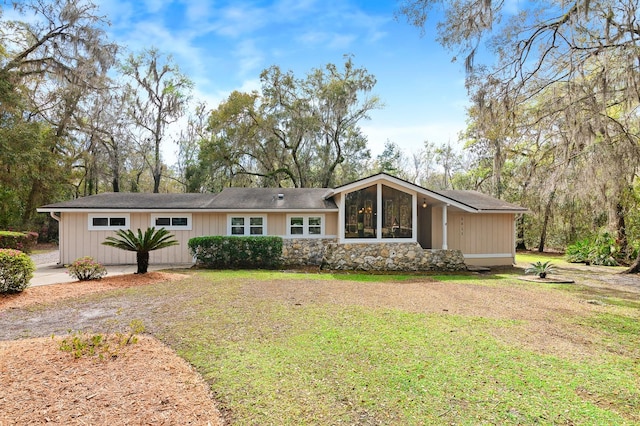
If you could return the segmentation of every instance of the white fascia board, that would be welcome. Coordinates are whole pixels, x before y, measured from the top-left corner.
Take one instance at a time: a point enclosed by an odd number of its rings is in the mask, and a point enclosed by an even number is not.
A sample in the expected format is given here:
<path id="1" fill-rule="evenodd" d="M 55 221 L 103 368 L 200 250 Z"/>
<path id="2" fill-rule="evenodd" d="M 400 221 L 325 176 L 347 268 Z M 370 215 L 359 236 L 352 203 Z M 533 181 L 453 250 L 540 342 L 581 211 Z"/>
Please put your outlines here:
<path id="1" fill-rule="evenodd" d="M 521 214 L 530 212 L 528 210 L 524 211 L 520 210 L 477 210 L 476 212 L 480 214 L 488 214 L 486 213 L 495 214 Z"/>
<path id="2" fill-rule="evenodd" d="M 388 182 L 400 187 L 404 188 L 408 191 L 417 193 L 418 197 L 428 197 L 441 203 L 456 207 L 466 212 L 474 213 L 479 211 L 478 210 L 465 204 L 433 192 L 428 189 L 385 174 L 379 174 L 345 185 L 334 190 L 332 195 L 339 193 L 351 192 L 355 190 L 375 184 L 379 182 Z"/>
<path id="3" fill-rule="evenodd" d="M 244 214 L 249 213 L 306 213 L 311 214 L 315 213 L 338 212 L 337 208 L 317 210 L 319 209 L 130 209 L 96 208 L 83 208 L 61 209 L 60 208 L 46 209 L 38 208 L 37 212 L 41 213 L 52 212 L 75 213 L 230 213 L 240 213 Z"/>

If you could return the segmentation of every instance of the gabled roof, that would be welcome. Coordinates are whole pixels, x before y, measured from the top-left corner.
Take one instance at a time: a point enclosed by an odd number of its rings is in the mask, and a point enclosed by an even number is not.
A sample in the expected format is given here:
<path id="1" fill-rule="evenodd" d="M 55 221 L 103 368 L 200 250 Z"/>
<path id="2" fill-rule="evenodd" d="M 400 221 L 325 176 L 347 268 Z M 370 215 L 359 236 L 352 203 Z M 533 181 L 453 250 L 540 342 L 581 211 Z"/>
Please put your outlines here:
<path id="1" fill-rule="evenodd" d="M 337 209 L 335 202 L 331 199 L 326 199 L 325 196 L 331 190 L 324 188 L 226 188 L 216 197 L 215 204 L 216 208 L 222 209 L 263 210 L 328 210 Z"/>
<path id="2" fill-rule="evenodd" d="M 428 199 L 429 203 L 434 203 L 447 204 L 468 212 L 524 213 L 529 210 L 513 204 L 509 203 L 475 191 L 459 190 L 437 191 L 428 189 L 386 173 L 382 172 L 377 174 L 364 178 L 355 181 L 335 188 L 328 196 L 333 196 L 338 193 L 349 192 L 375 183 L 381 180 L 393 183 L 418 193 L 420 197 L 424 197 Z"/>
<path id="3" fill-rule="evenodd" d="M 527 209 L 516 205 L 473 190 L 443 190 L 441 191 L 434 191 L 444 196 L 469 206 L 481 212 L 499 212 L 524 213 L 528 211 Z"/>
<path id="4" fill-rule="evenodd" d="M 104 193 L 80 198 L 69 201 L 50 204 L 40 207 L 38 211 L 43 212 L 99 210 L 104 211 L 118 210 L 137 211 L 151 210 L 156 211 L 168 211 L 203 210 L 207 211 L 224 210 L 284 210 L 288 211 L 303 210 L 338 210 L 335 202 L 331 199 L 324 199 L 328 189 L 308 188 L 226 188 L 219 194 L 172 194 L 132 193 Z"/>
<path id="5" fill-rule="evenodd" d="M 420 198 L 424 197 L 429 204 L 445 204 L 466 212 L 483 213 L 526 213 L 527 209 L 475 191 L 462 191 L 458 190 L 436 191 L 428 189 L 385 173 L 379 173 L 333 189 L 325 188 L 227 188 L 217 194 L 192 194 L 108 193 L 89 196 L 69 201 L 45 205 L 37 210 L 40 212 L 79 211 L 154 211 L 158 212 L 179 211 L 293 211 L 337 211 L 338 208 L 333 198 L 337 194 L 354 191 L 381 181 L 384 181 L 417 193 Z"/>
<path id="6" fill-rule="evenodd" d="M 167 209 L 205 209 L 212 203 L 217 194 L 207 194 L 181 193 L 177 194 L 155 193 L 146 193 L 110 192 L 78 198 L 73 200 L 45 205 L 37 210 L 42 211 L 79 210 L 106 209 L 147 210 Z"/>

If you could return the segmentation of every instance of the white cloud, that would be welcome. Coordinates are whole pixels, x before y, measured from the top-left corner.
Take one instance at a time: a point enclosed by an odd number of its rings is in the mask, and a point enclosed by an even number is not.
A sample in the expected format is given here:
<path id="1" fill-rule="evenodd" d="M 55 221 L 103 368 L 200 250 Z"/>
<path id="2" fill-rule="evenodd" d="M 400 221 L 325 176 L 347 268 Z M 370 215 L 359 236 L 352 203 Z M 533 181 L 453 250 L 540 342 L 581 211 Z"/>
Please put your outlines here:
<path id="1" fill-rule="evenodd" d="M 238 74 L 242 77 L 259 73 L 264 60 L 264 55 L 262 51 L 256 47 L 254 40 L 250 39 L 239 42 L 233 54 L 238 60 Z"/>

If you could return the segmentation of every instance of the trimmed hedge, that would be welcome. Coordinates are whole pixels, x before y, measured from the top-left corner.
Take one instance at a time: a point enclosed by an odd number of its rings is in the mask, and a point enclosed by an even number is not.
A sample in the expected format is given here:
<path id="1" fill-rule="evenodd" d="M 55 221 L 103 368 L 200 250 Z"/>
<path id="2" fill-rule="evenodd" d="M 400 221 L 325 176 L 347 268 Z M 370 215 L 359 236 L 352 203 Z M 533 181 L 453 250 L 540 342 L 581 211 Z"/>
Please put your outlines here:
<path id="1" fill-rule="evenodd" d="M 38 234 L 34 232 L 28 232 L 0 231 L 0 248 L 3 248 L 19 250 L 29 254 L 37 242 Z"/>
<path id="2" fill-rule="evenodd" d="M 0 293 L 15 293 L 20 292 L 27 288 L 35 270 L 35 265 L 29 256 L 19 250 L 11 249 L 0 249 Z"/>
<path id="3" fill-rule="evenodd" d="M 196 264 L 209 268 L 234 268 L 245 267 L 254 268 L 258 267 L 273 268 L 279 266 L 282 260 L 282 238 L 265 236 L 261 237 L 247 237 L 205 236 L 192 238 L 188 242 L 189 250 L 196 260 Z"/>

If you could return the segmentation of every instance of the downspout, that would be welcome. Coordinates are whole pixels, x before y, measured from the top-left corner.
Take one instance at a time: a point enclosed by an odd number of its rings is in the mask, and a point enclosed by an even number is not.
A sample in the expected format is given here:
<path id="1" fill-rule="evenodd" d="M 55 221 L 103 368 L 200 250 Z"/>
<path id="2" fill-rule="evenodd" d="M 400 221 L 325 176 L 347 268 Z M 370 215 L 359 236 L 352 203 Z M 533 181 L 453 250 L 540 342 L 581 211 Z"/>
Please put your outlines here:
<path id="1" fill-rule="evenodd" d="M 62 229 L 61 216 L 56 216 L 55 212 L 51 211 L 50 213 L 50 217 L 57 221 L 59 225 L 58 246 L 58 250 L 59 256 L 57 264 L 60 265 L 61 263 L 62 243 L 61 233 Z"/>

